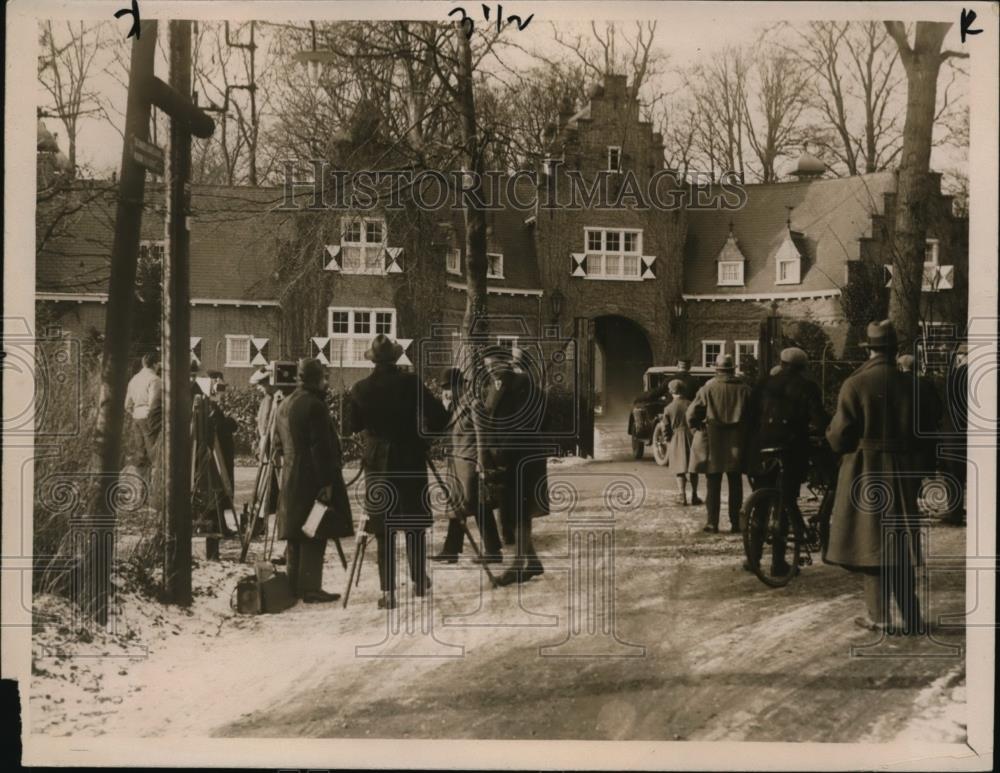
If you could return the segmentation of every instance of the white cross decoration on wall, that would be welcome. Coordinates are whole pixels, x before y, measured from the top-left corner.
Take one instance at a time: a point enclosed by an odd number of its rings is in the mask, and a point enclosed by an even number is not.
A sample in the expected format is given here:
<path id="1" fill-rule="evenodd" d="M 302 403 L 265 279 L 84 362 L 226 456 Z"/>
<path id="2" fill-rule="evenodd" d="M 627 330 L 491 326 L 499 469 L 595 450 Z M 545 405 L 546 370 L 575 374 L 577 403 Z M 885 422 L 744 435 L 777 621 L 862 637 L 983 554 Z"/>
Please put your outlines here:
<path id="1" fill-rule="evenodd" d="M 330 337 L 312 337 L 311 339 L 314 349 L 313 354 L 314 358 L 320 361 L 325 365 L 329 366 L 330 362 L 326 352 L 330 341 Z"/>
<path id="2" fill-rule="evenodd" d="M 201 345 L 202 337 L 190 337 L 189 342 L 189 348 L 192 359 L 197 362 L 199 367 L 201 364 Z"/>

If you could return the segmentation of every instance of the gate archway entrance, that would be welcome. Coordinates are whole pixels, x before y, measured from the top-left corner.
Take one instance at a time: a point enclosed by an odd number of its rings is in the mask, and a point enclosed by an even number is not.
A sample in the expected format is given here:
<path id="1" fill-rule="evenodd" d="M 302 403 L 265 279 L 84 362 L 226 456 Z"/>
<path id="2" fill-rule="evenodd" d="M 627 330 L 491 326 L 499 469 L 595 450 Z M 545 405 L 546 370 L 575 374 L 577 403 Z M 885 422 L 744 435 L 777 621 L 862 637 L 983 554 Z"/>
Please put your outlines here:
<path id="1" fill-rule="evenodd" d="M 646 331 L 635 321 L 621 315 L 606 315 L 595 318 L 594 336 L 596 345 L 594 358 L 595 409 L 601 421 L 620 421 L 623 434 L 626 430 L 627 420 L 634 399 L 642 390 L 642 375 L 653 363 L 652 349 Z"/>

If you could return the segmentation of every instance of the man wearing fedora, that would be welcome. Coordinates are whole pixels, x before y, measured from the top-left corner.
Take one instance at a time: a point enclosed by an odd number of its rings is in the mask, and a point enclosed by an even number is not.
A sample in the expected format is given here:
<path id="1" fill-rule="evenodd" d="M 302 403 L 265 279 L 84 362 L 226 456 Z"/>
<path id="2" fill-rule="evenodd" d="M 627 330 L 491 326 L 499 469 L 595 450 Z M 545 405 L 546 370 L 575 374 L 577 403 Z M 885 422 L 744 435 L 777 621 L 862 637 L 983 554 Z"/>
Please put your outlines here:
<path id="1" fill-rule="evenodd" d="M 366 531 L 376 538 L 380 583 L 383 595 L 379 602 L 379 608 L 394 608 L 396 604 L 395 534 L 403 531 L 411 576 L 417 596 L 423 596 L 430 584 L 426 572 L 425 532 L 433 522 L 429 503 L 427 458 L 429 433 L 440 433 L 448 424 L 448 412 L 414 373 L 404 372 L 396 363 L 404 351 L 400 345 L 382 333 L 373 339 L 364 356 L 375 364 L 372 374 L 351 387 L 345 407 L 345 432 L 363 432 L 367 522 Z"/>
<path id="2" fill-rule="evenodd" d="M 855 624 L 872 631 L 892 630 L 890 597 L 895 598 L 907 633 L 917 633 L 921 627 L 919 601 L 916 595 L 914 566 L 919 562 L 917 491 L 915 472 L 920 463 L 914 428 L 914 391 L 908 378 L 897 370 L 893 358 L 898 345 L 893 325 L 887 320 L 867 325 L 868 360 L 844 382 L 839 393 L 836 412 L 825 434 L 832 448 L 842 456 L 831 520 L 827 561 L 863 575 L 867 615 L 855 618 Z"/>
<path id="3" fill-rule="evenodd" d="M 776 372 L 770 374 L 753 388 L 747 420 L 753 439 L 748 445 L 747 468 L 755 487 L 777 485 L 777 471 L 761 471 L 760 451 L 766 448 L 781 448 L 785 498 L 781 514 L 782 533 L 788 533 L 788 510 L 798 510 L 797 500 L 801 486 L 806 477 L 811 452 L 809 438 L 813 435 L 822 435 L 830 420 L 823 406 L 821 392 L 818 385 L 806 377 L 809 356 L 799 347 L 790 347 L 781 351 Z M 792 570 L 785 560 L 785 541 L 779 540 L 774 543 L 772 573 L 783 574 Z"/>
<path id="4" fill-rule="evenodd" d="M 742 502 L 742 476 L 744 465 L 745 420 L 750 398 L 750 387 L 736 375 L 732 354 L 720 354 L 715 363 L 716 375 L 699 389 L 687 412 L 688 423 L 693 428 L 704 427 L 707 438 L 707 458 L 704 470 L 707 480 L 706 504 L 707 510 L 707 523 L 703 531 L 710 533 L 718 533 L 721 504 L 721 489 L 723 473 L 727 478 L 729 498 L 728 509 L 731 532 L 739 533 L 739 515 Z"/>
<path id="5" fill-rule="evenodd" d="M 278 538 L 286 541 L 286 557 L 289 580 L 293 593 L 307 603 L 335 602 L 340 595 L 321 590 L 323 563 L 327 539 L 353 535 L 353 523 L 347 491 L 342 474 L 341 448 L 332 417 L 324 399 L 327 387 L 327 370 L 318 359 L 305 358 L 298 361 L 297 372 L 298 387 L 278 406 L 275 421 L 275 453 L 282 456 L 281 477 L 277 525 Z M 327 505 L 328 509 L 313 537 L 308 537 L 302 530 L 316 501 Z"/>

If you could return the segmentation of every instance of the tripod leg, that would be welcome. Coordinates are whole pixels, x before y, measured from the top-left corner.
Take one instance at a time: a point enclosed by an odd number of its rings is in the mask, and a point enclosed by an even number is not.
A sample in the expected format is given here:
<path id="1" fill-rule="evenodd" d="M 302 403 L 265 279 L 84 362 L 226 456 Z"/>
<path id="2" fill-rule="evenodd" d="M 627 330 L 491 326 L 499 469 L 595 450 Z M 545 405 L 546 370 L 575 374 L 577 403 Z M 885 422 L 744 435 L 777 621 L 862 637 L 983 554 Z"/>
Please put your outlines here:
<path id="1" fill-rule="evenodd" d="M 497 580 L 490 570 L 488 566 L 483 559 L 483 555 L 478 546 L 465 519 L 461 518 L 459 521 L 466 537 L 477 556 L 481 560 L 481 565 L 486 573 L 492 587 L 497 588 Z"/>
<path id="2" fill-rule="evenodd" d="M 361 570 L 363 566 L 363 562 L 369 536 L 366 532 L 361 545 L 360 560 L 358 566 L 357 574 L 355 584 L 360 585 Z"/>

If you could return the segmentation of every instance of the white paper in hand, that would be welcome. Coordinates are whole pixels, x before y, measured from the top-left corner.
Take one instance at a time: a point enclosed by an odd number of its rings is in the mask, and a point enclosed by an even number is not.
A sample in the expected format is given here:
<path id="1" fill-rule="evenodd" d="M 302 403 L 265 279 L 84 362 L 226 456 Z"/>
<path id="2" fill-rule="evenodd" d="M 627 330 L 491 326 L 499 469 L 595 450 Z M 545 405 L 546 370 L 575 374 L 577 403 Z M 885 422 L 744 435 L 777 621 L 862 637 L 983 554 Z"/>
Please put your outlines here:
<path id="1" fill-rule="evenodd" d="M 314 503 L 307 518 L 302 528 L 303 533 L 309 538 L 313 538 L 316 534 L 323 517 L 327 509 L 327 505 L 317 500 Z"/>

